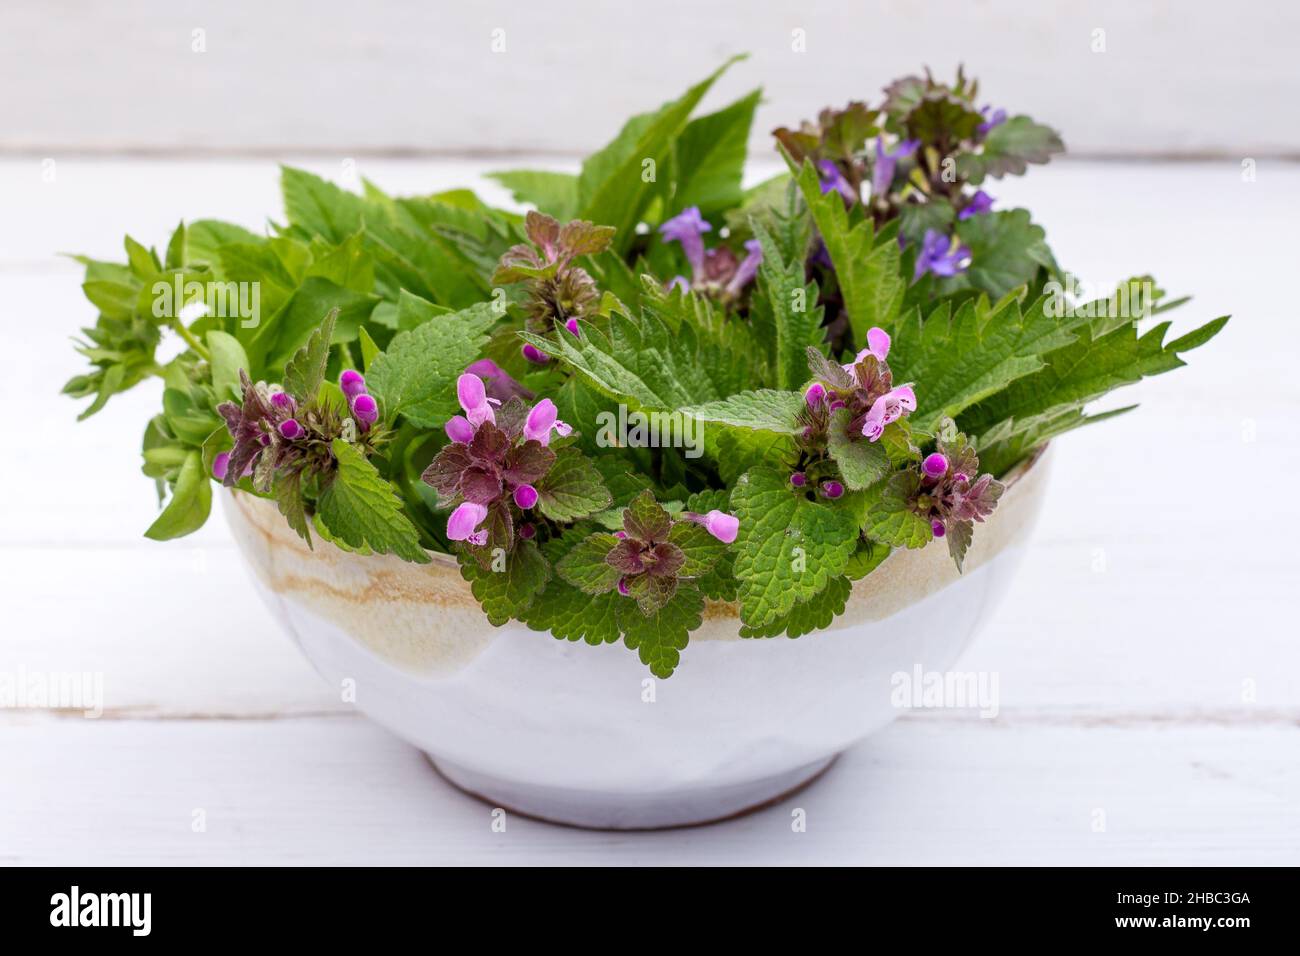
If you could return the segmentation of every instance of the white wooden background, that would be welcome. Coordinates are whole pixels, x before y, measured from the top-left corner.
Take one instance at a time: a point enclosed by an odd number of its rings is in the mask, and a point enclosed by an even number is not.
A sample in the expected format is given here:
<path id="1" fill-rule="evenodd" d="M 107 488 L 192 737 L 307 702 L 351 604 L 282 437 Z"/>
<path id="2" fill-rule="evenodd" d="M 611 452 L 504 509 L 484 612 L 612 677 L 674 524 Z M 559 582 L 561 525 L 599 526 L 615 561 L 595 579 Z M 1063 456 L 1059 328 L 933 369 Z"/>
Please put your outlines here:
<path id="1" fill-rule="evenodd" d="M 961 61 L 982 81 L 989 101 L 1029 113 L 1064 130 L 1076 156 L 1300 156 L 1300 126 L 1293 122 L 1300 83 L 1293 56 L 1300 36 L 1300 7 L 1291 0 L 773 0 L 656 0 L 652 3 L 569 0 L 527 3 L 516 0 L 116 0 L 109 4 L 62 0 L 3 0 L 0 20 L 0 149 L 57 157 L 76 151 L 180 154 L 198 150 L 275 156 L 291 151 L 378 153 L 396 150 L 445 155 L 531 151 L 577 156 L 605 142 L 628 115 L 654 106 L 712 70 L 728 55 L 748 50 L 754 57 L 722 82 L 718 99 L 764 85 L 768 102 L 759 112 L 755 142 L 776 125 L 796 123 L 827 104 L 874 97 L 888 80 L 928 65 L 947 78 Z"/>
<path id="2" fill-rule="evenodd" d="M 692 863 L 1300 863 L 1300 650 L 1296 649 L 1296 476 L 1300 471 L 1294 228 L 1300 169 L 1266 161 L 1246 184 L 1235 161 L 1170 166 L 1064 163 L 995 190 L 1000 199 L 1031 205 L 1065 263 L 1087 280 L 1110 281 L 1149 268 L 1172 290 L 1197 294 L 1179 325 L 1233 311 L 1230 327 L 1184 369 L 1132 390 L 1140 411 L 1061 441 L 1045 516 L 1022 574 L 994 622 L 959 667 L 999 673 L 1002 714 L 992 722 L 953 712 L 908 717 L 850 752 L 813 788 L 768 811 L 704 830 L 630 835 L 588 833 L 511 818 L 504 834 L 491 832 L 488 808 L 448 787 L 416 751 L 348 710 L 298 655 L 258 604 L 220 518 L 191 538 L 160 545 L 140 537 L 154 511 L 152 484 L 138 474 L 138 435 L 157 400 L 156 388 L 113 400 L 102 414 L 78 426 L 74 404 L 54 393 L 79 366 L 66 338 L 93 316 L 63 250 L 115 256 L 122 231 L 161 244 L 180 216 L 222 215 L 254 228 L 279 209 L 273 163 L 73 159 L 57 162 L 55 182 L 44 183 L 39 158 L 0 160 L 0 314 L 8 359 L 0 383 L 8 430 L 0 476 L 1 672 L 103 672 L 107 710 L 99 720 L 40 710 L 0 710 L 0 863 Z M 359 172 L 394 191 L 418 192 L 474 181 L 481 162 L 363 161 Z M 807 811 L 807 833 L 791 832 L 791 809 Z M 308 166 L 332 176 L 340 164 L 313 159 Z M 192 831 L 194 811 L 205 811 L 206 831 Z"/>

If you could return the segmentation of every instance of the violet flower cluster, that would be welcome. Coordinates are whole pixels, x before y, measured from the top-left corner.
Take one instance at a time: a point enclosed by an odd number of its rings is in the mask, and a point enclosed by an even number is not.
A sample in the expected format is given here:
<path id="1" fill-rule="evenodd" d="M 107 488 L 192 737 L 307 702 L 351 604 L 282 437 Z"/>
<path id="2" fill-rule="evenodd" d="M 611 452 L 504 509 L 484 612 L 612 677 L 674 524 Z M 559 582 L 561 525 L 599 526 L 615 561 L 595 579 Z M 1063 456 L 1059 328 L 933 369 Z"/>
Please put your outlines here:
<path id="1" fill-rule="evenodd" d="M 703 236 L 712 230 L 712 225 L 702 216 L 698 207 L 692 205 L 660 225 L 659 232 L 665 241 L 679 243 L 692 271 L 691 278 L 680 275 L 673 278 L 668 286 L 691 289 L 727 301 L 737 299 L 743 290 L 754 278 L 762 262 L 762 246 L 755 238 L 744 242 L 746 254 L 743 260 L 738 260 L 731 248 L 725 244 L 706 249 Z"/>

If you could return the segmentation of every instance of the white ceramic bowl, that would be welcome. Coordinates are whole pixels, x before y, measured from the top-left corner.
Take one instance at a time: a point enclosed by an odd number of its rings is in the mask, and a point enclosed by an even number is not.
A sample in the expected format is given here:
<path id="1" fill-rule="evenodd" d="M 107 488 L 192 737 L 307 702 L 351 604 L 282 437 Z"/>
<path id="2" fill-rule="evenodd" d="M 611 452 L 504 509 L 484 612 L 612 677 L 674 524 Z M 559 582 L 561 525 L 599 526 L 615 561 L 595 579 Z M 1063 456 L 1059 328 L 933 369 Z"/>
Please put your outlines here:
<path id="1" fill-rule="evenodd" d="M 354 689 L 357 708 L 426 752 L 448 780 L 496 806 L 560 823 L 621 829 L 679 826 L 721 819 L 773 801 L 815 778 L 846 747 L 889 723 L 901 712 L 891 700 L 893 674 L 950 669 L 1006 588 L 1041 504 L 1048 464 L 1041 458 L 1013 475 L 996 512 L 977 532 L 962 575 L 958 575 L 942 543 L 894 554 L 855 586 L 846 611 L 829 629 L 796 639 L 740 639 L 735 608 L 712 603 L 670 680 L 653 680 L 633 652 L 619 645 L 572 644 L 514 623 L 493 629 L 480 611 L 452 558 L 435 554 L 429 565 L 413 565 L 388 556 L 357 556 L 318 540 L 311 551 L 286 525 L 273 503 L 236 492 L 226 499 L 225 513 L 265 601 L 320 673 L 336 687 Z"/>

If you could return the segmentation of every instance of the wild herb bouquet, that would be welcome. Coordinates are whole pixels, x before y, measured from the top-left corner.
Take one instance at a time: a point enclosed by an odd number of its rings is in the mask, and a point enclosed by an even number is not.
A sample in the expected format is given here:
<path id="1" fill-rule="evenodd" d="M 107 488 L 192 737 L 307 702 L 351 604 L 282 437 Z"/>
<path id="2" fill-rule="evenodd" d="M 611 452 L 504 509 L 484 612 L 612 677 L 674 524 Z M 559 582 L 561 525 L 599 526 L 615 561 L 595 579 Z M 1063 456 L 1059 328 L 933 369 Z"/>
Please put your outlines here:
<path id="1" fill-rule="evenodd" d="M 262 235 L 216 220 L 182 223 L 161 255 L 127 237 L 125 264 L 86 260 L 85 292 L 100 314 L 80 350 L 93 367 L 66 385 L 68 395 L 94 397 L 83 419 L 119 393 L 155 376 L 163 380 L 162 410 L 144 429 L 144 468 L 166 505 L 146 535 L 161 540 L 194 532 L 209 516 L 212 480 L 273 501 L 303 540 L 427 563 L 430 551 L 453 554 L 492 625 L 514 619 L 562 639 L 626 643 L 657 676 L 671 674 L 709 599 L 737 603 L 745 637 L 799 636 L 827 625 L 844 609 L 852 585 L 898 548 L 921 548 L 942 537 L 959 570 L 976 526 L 996 508 L 1006 472 L 1058 434 L 1128 409 L 1088 415 L 1083 406 L 1114 388 L 1182 365 L 1179 355 L 1210 340 L 1226 317 L 1166 343 L 1167 321 L 1140 330 L 1140 320 L 1173 306 L 1146 280 L 1142 293 L 1077 304 L 1063 289 L 1064 275 L 1028 210 L 1000 208 L 985 187 L 1063 150 L 1058 134 L 1029 118 L 981 105 L 975 82 L 911 76 L 893 82 L 876 103 L 855 102 L 774 134 L 789 171 L 746 190 L 741 179 L 758 90 L 717 112 L 692 118 L 720 71 L 655 111 L 636 116 L 575 175 L 521 169 L 494 175 L 532 210 L 523 216 L 487 205 L 469 190 L 394 199 L 367 181 L 360 196 L 295 168 L 282 170 L 286 221 Z M 155 355 L 165 333 L 181 337 L 185 351 L 163 364 Z"/>

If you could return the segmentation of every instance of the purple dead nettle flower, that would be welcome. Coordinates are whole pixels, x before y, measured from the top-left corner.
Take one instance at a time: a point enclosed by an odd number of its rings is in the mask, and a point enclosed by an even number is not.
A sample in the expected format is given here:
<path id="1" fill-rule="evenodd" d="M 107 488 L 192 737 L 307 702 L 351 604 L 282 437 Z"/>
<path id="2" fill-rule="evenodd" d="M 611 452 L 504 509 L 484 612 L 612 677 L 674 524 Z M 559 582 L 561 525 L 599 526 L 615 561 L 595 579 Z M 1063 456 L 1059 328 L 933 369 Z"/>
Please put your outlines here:
<path id="1" fill-rule="evenodd" d="M 379 418 L 377 401 L 369 395 L 364 377 L 355 370 L 349 369 L 341 373 L 339 380 L 339 387 L 348 401 L 352 417 L 362 432 L 367 431 Z"/>
<path id="2" fill-rule="evenodd" d="M 728 513 L 714 509 L 705 514 L 700 514 L 692 512 L 682 512 L 682 518 L 700 525 L 719 541 L 728 544 L 735 542 L 739 526 L 739 519 Z"/>
<path id="3" fill-rule="evenodd" d="M 475 361 L 465 368 L 465 372 L 480 377 L 484 382 L 487 399 L 503 402 L 513 397 L 519 397 L 526 401 L 531 401 L 535 396 L 533 392 L 516 380 L 491 359 L 486 358 Z"/>
<path id="4" fill-rule="evenodd" d="M 937 443 L 938 450 L 925 457 L 921 464 L 920 475 L 913 479 L 914 487 L 908 503 L 916 513 L 929 520 L 934 537 L 948 537 L 950 551 L 960 567 L 970 541 L 974 523 L 983 521 L 995 509 L 1004 486 L 989 474 L 983 474 L 972 481 L 970 476 L 978 473 L 979 461 L 974 449 L 964 435 L 956 434 L 950 441 L 940 438 Z M 955 429 L 950 420 L 940 425 L 940 434 L 952 433 Z"/>
<path id="5" fill-rule="evenodd" d="M 986 214 L 991 211 L 995 199 L 981 189 L 976 192 L 958 214 L 958 221 L 964 221 L 976 215 Z"/>
<path id="6" fill-rule="evenodd" d="M 875 153 L 875 160 L 872 171 L 872 197 L 877 198 L 887 196 L 894 180 L 897 164 L 900 159 L 911 157 L 920 145 L 920 140 L 904 140 L 899 142 L 893 150 L 885 150 L 882 137 L 876 140 Z"/>
<path id="7" fill-rule="evenodd" d="M 825 439 L 831 413 L 843 408 L 849 409 L 849 434 L 862 436 L 873 442 L 879 440 L 886 426 L 898 420 L 916 409 L 916 397 L 911 384 L 894 386 L 887 360 L 891 343 L 890 336 L 882 329 L 874 327 L 867 332 L 867 347 L 860 350 L 852 363 L 839 365 L 812 350 L 809 354 L 811 370 L 816 380 L 805 392 L 806 404 L 804 438 L 806 444 L 819 448 Z"/>
<path id="8" fill-rule="evenodd" d="M 993 111 L 991 116 L 989 115 L 991 107 L 987 105 L 979 110 L 987 119 L 977 127 L 977 134 L 982 137 L 986 135 L 995 127 L 1005 122 L 1007 118 L 1007 114 L 1005 110 L 1000 108 Z"/>
<path id="9" fill-rule="evenodd" d="M 972 251 L 944 233 L 929 228 L 925 234 L 917 259 L 914 272 L 914 280 L 928 272 L 940 277 L 952 277 L 968 269 Z"/>
<path id="10" fill-rule="evenodd" d="M 422 480 L 437 490 L 441 506 L 455 505 L 447 526 L 448 539 L 480 547 L 513 547 L 517 527 L 540 499 L 538 484 L 546 476 L 557 457 L 549 445 L 553 432 L 566 436 L 572 429 L 557 419 L 554 402 L 544 398 L 531 409 L 518 395 L 497 406 L 486 396 L 481 378 L 466 372 L 457 381 L 458 396 L 467 415 L 454 417 L 445 425 L 449 440 L 422 475 Z M 537 532 L 531 527 L 529 537 Z"/>
<path id="11" fill-rule="evenodd" d="M 858 194 L 842 171 L 837 163 L 828 159 L 822 159 L 816 163 L 819 173 L 821 193 L 825 194 L 834 191 L 840 194 L 847 205 L 851 206 L 857 202 L 859 198 Z"/>

